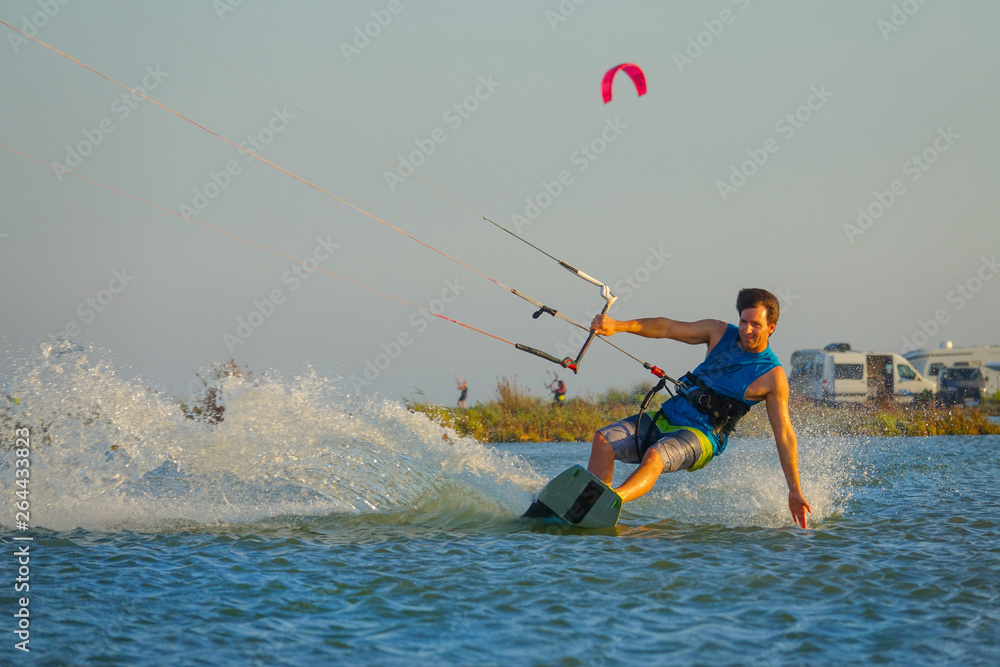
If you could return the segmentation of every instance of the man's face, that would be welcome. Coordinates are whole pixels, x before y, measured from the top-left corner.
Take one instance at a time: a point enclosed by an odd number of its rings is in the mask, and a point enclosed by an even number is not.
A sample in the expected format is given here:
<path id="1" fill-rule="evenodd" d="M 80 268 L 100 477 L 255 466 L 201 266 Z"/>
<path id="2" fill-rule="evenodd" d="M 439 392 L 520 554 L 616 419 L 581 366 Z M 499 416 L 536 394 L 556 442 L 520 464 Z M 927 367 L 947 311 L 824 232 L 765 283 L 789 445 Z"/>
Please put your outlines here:
<path id="1" fill-rule="evenodd" d="M 767 323 L 767 310 L 762 306 L 743 309 L 740 315 L 739 330 L 741 347 L 745 350 L 755 352 L 763 351 L 767 347 L 769 336 L 773 333 L 775 325 Z"/>

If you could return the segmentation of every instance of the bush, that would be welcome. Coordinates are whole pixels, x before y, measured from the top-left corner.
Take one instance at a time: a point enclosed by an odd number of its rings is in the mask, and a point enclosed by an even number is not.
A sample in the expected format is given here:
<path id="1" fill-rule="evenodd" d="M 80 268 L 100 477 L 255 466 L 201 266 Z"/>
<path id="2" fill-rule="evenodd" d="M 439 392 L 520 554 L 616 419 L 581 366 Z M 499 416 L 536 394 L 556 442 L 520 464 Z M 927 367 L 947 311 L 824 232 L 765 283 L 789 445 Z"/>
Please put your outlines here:
<path id="1" fill-rule="evenodd" d="M 538 442 L 589 441 L 597 429 L 635 413 L 650 384 L 638 384 L 630 391 L 612 389 L 597 398 L 587 399 L 576 398 L 567 400 L 562 409 L 553 408 L 551 401 L 533 396 L 514 379 L 500 378 L 497 383 L 495 401 L 463 410 L 424 404 L 410 405 L 412 410 L 426 413 L 434 420 L 463 434 L 485 442 L 533 441 Z M 844 434 L 889 436 L 918 435 L 1000 434 L 1000 426 L 985 418 L 983 411 L 973 408 L 934 409 L 933 401 L 922 396 L 910 406 L 889 403 L 882 405 L 860 404 L 856 406 L 826 407 L 800 400 L 790 401 L 790 411 L 793 425 L 798 433 L 812 435 Z M 740 422 L 734 435 L 746 437 L 772 437 L 764 405 L 758 405 Z M 668 396 L 663 391 L 651 402 L 650 409 L 657 406 Z"/>

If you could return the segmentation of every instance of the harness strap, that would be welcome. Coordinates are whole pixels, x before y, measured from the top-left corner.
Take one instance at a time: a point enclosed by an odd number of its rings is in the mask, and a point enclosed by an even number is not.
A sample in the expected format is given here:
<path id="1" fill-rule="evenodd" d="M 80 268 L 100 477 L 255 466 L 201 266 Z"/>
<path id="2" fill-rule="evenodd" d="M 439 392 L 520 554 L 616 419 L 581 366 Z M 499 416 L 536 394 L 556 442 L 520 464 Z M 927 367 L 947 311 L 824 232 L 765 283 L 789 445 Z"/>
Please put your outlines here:
<path id="1" fill-rule="evenodd" d="M 661 424 L 665 426 L 669 424 L 661 408 L 655 412 L 639 412 L 636 427 L 638 457 L 641 462 L 650 446 L 658 440 L 660 435 L 664 429 L 660 428 Z M 650 422 L 648 427 L 640 442 L 638 438 L 638 433 L 642 425 L 643 417 L 649 418 Z"/>
<path id="2" fill-rule="evenodd" d="M 640 454 L 640 459 L 648 448 L 649 444 L 644 441 L 641 445 L 639 441 L 639 431 L 642 424 L 642 417 L 646 408 L 656 393 L 666 387 L 667 377 L 663 375 L 656 384 L 647 393 L 642 402 L 637 417 L 636 428 L 634 436 L 635 445 Z M 646 440 L 651 434 L 647 431 Z M 668 388 L 668 393 L 673 394 Z M 650 427 L 649 431 L 653 430 Z"/>
<path id="3" fill-rule="evenodd" d="M 734 429 L 739 420 L 750 411 L 750 407 L 741 401 L 721 394 L 707 386 L 701 379 L 690 372 L 680 379 L 684 390 L 679 392 L 696 410 L 708 416 L 710 424 L 717 435 L 728 436 Z"/>

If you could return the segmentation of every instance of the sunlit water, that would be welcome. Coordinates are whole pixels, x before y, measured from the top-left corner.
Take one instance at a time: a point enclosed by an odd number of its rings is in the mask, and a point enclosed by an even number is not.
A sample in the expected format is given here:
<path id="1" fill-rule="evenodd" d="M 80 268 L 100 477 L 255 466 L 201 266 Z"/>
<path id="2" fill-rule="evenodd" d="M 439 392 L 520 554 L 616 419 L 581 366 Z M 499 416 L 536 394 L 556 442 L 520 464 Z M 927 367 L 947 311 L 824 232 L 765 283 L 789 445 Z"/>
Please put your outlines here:
<path id="1" fill-rule="evenodd" d="M 800 442 L 803 483 L 814 510 L 808 532 L 792 527 L 773 441 L 738 439 L 703 471 L 665 476 L 649 495 L 627 506 L 617 530 L 585 532 L 529 524 L 518 517 L 545 480 L 572 464 L 586 461 L 586 444 L 480 444 L 447 431 L 396 403 L 367 401 L 320 377 L 223 381 L 225 420 L 216 426 L 184 418 L 177 402 L 78 352 L 64 351 L 27 364 L 8 386 L 21 400 L 13 416 L 34 426 L 30 472 L 31 531 L 14 532 L 15 456 L 4 442 L 0 484 L 11 500 L 2 514 L 0 664 L 228 665 L 611 664 L 997 664 L 1000 659 L 1000 506 L 996 489 L 1000 463 L 1000 437 L 877 438 L 805 438 Z M 30 655 L 15 649 L 15 535 L 31 535 Z"/>

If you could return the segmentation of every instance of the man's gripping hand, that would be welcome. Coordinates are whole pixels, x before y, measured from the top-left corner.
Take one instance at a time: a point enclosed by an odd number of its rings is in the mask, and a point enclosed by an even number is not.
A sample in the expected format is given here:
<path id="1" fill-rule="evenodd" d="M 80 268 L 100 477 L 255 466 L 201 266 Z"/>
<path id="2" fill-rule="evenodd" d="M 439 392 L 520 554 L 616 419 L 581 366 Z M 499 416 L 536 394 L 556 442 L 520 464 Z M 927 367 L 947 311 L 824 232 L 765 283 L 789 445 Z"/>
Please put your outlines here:
<path id="1" fill-rule="evenodd" d="M 599 335 L 608 336 L 618 332 L 618 330 L 615 326 L 618 322 L 605 314 L 601 313 L 593 318 L 590 329 Z"/>

